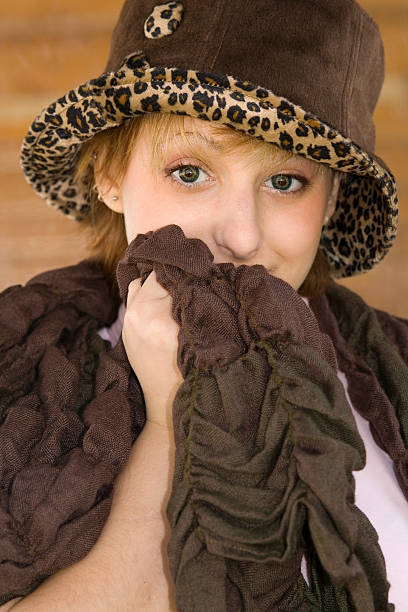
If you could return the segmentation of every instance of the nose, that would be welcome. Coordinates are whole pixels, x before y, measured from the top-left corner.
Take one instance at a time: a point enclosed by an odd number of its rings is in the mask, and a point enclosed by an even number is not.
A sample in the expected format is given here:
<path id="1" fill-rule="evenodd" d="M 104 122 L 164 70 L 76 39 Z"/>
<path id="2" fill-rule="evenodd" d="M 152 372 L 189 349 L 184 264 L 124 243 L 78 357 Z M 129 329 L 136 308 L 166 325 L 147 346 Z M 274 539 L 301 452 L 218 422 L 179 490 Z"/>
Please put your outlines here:
<path id="1" fill-rule="evenodd" d="M 213 226 L 214 240 L 217 250 L 215 262 L 221 257 L 222 261 L 226 261 L 246 263 L 255 257 L 261 248 L 262 240 L 261 226 L 257 201 L 254 193 L 244 193 L 236 194 L 230 193 L 220 202 L 216 212 Z"/>

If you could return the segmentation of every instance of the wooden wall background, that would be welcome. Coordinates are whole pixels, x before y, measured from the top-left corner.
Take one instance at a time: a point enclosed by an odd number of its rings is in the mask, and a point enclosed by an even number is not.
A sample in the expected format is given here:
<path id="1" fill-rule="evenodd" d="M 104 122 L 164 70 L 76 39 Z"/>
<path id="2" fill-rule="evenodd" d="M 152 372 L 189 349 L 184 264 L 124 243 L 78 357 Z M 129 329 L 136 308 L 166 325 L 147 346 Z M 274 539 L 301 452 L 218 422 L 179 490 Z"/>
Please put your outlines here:
<path id="1" fill-rule="evenodd" d="M 2 203 L 0 210 L 0 290 L 9 285 L 23 283 L 35 274 L 45 270 L 75 263 L 87 255 L 78 225 L 45 205 L 26 183 L 19 167 L 19 148 L 27 128 L 36 114 L 45 106 L 72 87 L 101 73 L 107 57 L 111 30 L 118 16 L 122 0 L 3 0 L 0 4 L 0 180 Z M 399 183 L 401 209 L 399 234 L 395 245 L 383 262 L 369 273 L 343 282 L 358 292 L 371 304 L 408 318 L 408 173 L 406 167 L 408 157 L 408 0 L 361 0 L 361 4 L 371 13 L 382 31 L 386 54 L 386 81 L 376 115 L 377 133 L 377 152 L 393 170 Z"/>

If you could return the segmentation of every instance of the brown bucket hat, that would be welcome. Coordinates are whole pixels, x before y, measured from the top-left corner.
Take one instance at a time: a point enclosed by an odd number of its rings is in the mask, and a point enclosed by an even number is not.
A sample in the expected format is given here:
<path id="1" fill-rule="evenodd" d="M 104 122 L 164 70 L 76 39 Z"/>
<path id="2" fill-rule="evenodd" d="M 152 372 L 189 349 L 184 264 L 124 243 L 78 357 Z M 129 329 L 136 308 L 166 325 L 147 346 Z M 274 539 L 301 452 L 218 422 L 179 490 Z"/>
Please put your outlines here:
<path id="1" fill-rule="evenodd" d="M 368 14 L 353 0 L 211 0 L 187 0 L 157 4 L 151 0 L 126 0 L 112 37 L 110 56 L 104 74 L 72 90 L 45 109 L 33 122 L 24 141 L 21 154 L 22 168 L 30 184 L 50 204 L 79 221 L 89 212 L 89 186 L 74 182 L 73 170 L 80 145 L 100 131 L 117 126 L 130 118 L 144 113 L 165 112 L 190 116 L 219 123 L 241 131 L 344 173 L 335 213 L 322 232 L 321 247 L 335 277 L 344 277 L 367 271 L 383 258 L 395 239 L 398 217 L 395 179 L 383 161 L 375 155 L 375 132 L 372 116 L 384 80 L 384 51 L 378 27 Z"/>

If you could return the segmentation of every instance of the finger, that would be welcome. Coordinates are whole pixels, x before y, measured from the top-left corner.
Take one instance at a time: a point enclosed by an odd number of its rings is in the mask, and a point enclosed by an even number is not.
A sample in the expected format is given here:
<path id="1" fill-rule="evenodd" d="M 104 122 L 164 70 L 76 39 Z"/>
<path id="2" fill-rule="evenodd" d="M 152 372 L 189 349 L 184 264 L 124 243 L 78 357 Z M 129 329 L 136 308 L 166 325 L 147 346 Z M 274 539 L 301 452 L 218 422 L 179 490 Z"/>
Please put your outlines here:
<path id="1" fill-rule="evenodd" d="M 141 288 L 141 278 L 137 278 L 130 282 L 130 283 L 128 287 L 128 297 L 127 301 L 134 299 L 139 292 Z"/>
<path id="2" fill-rule="evenodd" d="M 138 294 L 138 301 L 148 301 L 157 299 L 170 298 L 169 293 L 158 283 L 155 270 L 153 270 L 149 275 L 140 290 Z"/>

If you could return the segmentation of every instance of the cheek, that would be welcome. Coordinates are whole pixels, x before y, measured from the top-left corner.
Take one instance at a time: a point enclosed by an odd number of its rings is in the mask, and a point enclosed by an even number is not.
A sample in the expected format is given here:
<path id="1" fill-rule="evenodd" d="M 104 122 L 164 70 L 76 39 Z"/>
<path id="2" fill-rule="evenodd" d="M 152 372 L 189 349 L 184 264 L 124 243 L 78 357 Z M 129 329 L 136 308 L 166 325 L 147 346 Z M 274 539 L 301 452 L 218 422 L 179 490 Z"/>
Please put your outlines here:
<path id="1" fill-rule="evenodd" d="M 136 169 L 122 184 L 122 193 L 127 240 L 129 244 L 138 234 L 154 231 L 169 224 L 175 224 L 181 227 L 186 234 L 192 237 L 197 234 L 198 228 L 203 227 L 207 219 L 206 208 L 194 206 L 188 199 L 185 194 L 181 195 L 170 189 L 168 185 L 156 181 L 153 176 L 146 176 L 146 172 L 142 177 L 140 170 Z"/>
<path id="2" fill-rule="evenodd" d="M 278 256 L 275 274 L 290 284 L 297 291 L 308 274 L 313 263 L 319 245 L 326 201 L 324 197 L 318 198 L 314 197 L 298 203 L 295 207 L 284 209 L 270 221 L 271 250 Z"/>
<path id="3" fill-rule="evenodd" d="M 171 217 L 171 207 L 166 204 L 166 199 L 152 178 L 149 179 L 138 177 L 138 173 L 134 173 L 132 176 L 127 178 L 122 187 L 122 193 L 125 223 L 128 242 L 130 242 L 140 233 L 146 233 L 157 229 L 172 222 Z"/>
<path id="4" fill-rule="evenodd" d="M 322 224 L 322 213 L 320 207 L 302 207 L 281 215 L 273 221 L 273 234 L 277 249 L 284 258 L 294 259 L 301 256 L 304 257 L 309 253 L 312 258 L 320 239 Z"/>

